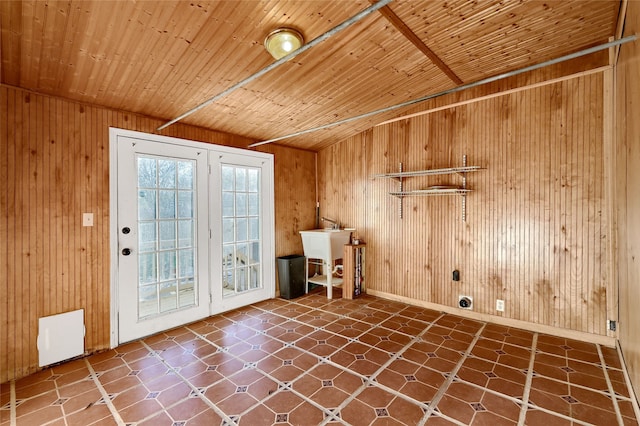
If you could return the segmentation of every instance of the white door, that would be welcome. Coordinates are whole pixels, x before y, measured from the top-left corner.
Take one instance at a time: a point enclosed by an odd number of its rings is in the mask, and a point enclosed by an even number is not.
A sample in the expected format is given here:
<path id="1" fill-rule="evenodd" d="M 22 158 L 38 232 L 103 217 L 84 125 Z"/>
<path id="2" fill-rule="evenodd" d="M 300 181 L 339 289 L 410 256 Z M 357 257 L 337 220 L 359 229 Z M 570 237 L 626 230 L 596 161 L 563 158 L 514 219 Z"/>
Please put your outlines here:
<path id="1" fill-rule="evenodd" d="M 129 137 L 119 135 L 117 142 L 117 172 L 118 318 L 118 341 L 122 343 L 206 317 L 209 313 L 208 246 L 209 227 L 207 185 L 207 150 Z"/>
<path id="2" fill-rule="evenodd" d="M 211 172 L 211 201 L 210 210 L 213 224 L 211 241 L 212 269 L 212 313 L 218 313 L 276 296 L 273 277 L 275 273 L 273 219 L 273 162 L 267 162 L 264 158 L 218 152 L 210 152 Z"/>

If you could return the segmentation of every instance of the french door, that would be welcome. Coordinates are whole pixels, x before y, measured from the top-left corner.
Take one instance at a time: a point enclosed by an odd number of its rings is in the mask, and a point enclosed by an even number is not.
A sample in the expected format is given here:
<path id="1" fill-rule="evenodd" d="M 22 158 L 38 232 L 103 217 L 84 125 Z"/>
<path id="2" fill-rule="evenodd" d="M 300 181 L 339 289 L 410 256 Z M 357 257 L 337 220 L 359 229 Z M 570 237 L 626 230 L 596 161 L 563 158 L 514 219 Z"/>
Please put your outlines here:
<path id="1" fill-rule="evenodd" d="M 265 166 L 264 159 L 229 153 L 224 154 L 213 152 L 210 154 L 212 202 L 210 210 L 215 224 L 211 246 L 212 258 L 222 260 L 212 264 L 214 294 L 212 300 L 212 312 L 222 312 L 274 296 L 274 290 L 263 278 L 271 275 L 273 266 L 273 255 L 265 255 L 264 244 L 271 239 L 269 225 L 273 220 L 273 209 L 269 202 L 270 183 L 268 170 Z"/>
<path id="2" fill-rule="evenodd" d="M 112 324 L 116 331 L 112 338 L 112 346 L 185 324 L 215 314 L 275 296 L 274 270 L 273 167 L 272 157 L 263 154 L 116 129 L 112 129 L 112 181 L 112 295 Z"/>
<path id="3" fill-rule="evenodd" d="M 139 139 L 124 138 L 118 145 L 118 220 L 119 342 L 125 342 L 207 316 L 209 312 L 208 252 L 207 181 L 207 154 L 205 150 L 151 142 Z"/>

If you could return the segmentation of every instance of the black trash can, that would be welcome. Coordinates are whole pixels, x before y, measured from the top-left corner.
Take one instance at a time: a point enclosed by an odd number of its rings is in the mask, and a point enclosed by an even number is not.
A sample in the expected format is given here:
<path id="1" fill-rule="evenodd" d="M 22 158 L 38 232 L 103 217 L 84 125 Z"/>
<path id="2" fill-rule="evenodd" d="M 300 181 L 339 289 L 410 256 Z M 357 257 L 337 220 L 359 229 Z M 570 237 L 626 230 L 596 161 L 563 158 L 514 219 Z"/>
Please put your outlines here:
<path id="1" fill-rule="evenodd" d="M 293 299 L 302 296 L 305 291 L 305 257 L 301 255 L 288 255 L 288 256 L 277 257 L 280 294 L 281 297 L 287 299 Z"/>

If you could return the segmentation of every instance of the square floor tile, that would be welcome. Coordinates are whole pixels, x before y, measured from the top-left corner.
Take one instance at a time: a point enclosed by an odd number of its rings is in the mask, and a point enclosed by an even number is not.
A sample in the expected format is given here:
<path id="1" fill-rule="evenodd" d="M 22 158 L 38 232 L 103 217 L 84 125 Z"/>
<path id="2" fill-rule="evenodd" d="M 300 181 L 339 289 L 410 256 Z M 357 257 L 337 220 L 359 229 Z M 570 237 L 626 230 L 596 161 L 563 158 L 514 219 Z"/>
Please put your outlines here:
<path id="1" fill-rule="evenodd" d="M 294 300 L 273 299 L 211 317 L 110 350 L 49 368 L 14 382 L 16 401 L 12 401 L 9 383 L 0 387 L 0 424 L 11 425 L 11 406 L 15 407 L 17 424 L 75 424 L 116 425 L 115 416 L 140 425 L 318 425 L 362 425 L 419 424 L 428 418 L 427 425 L 475 424 L 512 425 L 523 415 L 527 424 L 572 425 L 572 420 L 597 424 L 637 424 L 634 407 L 617 349 L 480 321 L 365 295 L 356 300 L 336 299 L 327 300 L 324 287 Z"/>

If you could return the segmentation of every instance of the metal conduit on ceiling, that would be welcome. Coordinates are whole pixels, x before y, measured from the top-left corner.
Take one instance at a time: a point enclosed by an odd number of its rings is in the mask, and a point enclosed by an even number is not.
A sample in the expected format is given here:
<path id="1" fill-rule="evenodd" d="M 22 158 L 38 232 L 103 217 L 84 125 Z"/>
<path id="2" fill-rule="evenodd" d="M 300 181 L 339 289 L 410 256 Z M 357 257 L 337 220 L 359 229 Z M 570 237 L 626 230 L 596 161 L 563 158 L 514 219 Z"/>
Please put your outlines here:
<path id="1" fill-rule="evenodd" d="M 251 144 L 249 147 L 255 147 L 306 134 L 333 127 L 386 112 L 413 105 L 445 95 L 461 91 L 502 79 L 510 77 L 569 60 L 630 42 L 637 40 L 637 35 L 632 35 L 627 37 L 583 50 L 540 63 L 529 66 L 516 70 L 490 77 L 474 82 L 452 88 L 433 94 L 380 109 L 334 122 L 309 129 Z"/>
<path id="2" fill-rule="evenodd" d="M 302 53 L 361 20 L 372 13 L 382 8 L 393 0 L 381 0 L 333 28 L 296 50 L 241 81 L 177 117 L 155 129 L 159 131 L 181 120 L 229 94 L 273 70 Z"/>

